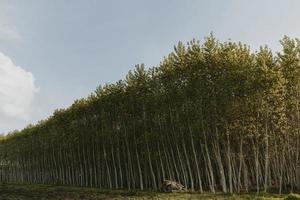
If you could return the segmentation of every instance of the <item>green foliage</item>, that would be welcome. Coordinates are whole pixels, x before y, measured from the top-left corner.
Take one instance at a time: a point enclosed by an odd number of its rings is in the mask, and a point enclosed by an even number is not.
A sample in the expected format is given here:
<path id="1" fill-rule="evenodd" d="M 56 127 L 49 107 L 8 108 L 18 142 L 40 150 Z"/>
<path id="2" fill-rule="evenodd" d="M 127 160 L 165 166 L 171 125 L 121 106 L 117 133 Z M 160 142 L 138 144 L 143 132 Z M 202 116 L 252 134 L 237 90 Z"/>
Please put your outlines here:
<path id="1" fill-rule="evenodd" d="M 221 43 L 211 34 L 202 45 L 198 40 L 192 40 L 186 45 L 180 42 L 175 46 L 173 51 L 157 67 L 147 68 L 142 64 L 130 71 L 124 80 L 98 87 L 89 97 L 75 101 L 69 108 L 56 110 L 53 115 L 35 125 L 30 125 L 22 130 L 13 132 L 4 137 L 0 137 L 0 181 L 57 184 L 106 188 L 153 189 L 157 190 L 164 179 L 175 180 L 183 184 L 189 189 L 202 191 L 209 190 L 213 192 L 219 190 L 226 192 L 255 190 L 266 192 L 271 186 L 280 192 L 294 188 L 300 188 L 299 154 L 300 150 L 300 40 L 284 37 L 281 43 L 284 49 L 276 55 L 266 46 L 262 47 L 256 52 L 252 52 L 247 45 L 230 41 Z"/>

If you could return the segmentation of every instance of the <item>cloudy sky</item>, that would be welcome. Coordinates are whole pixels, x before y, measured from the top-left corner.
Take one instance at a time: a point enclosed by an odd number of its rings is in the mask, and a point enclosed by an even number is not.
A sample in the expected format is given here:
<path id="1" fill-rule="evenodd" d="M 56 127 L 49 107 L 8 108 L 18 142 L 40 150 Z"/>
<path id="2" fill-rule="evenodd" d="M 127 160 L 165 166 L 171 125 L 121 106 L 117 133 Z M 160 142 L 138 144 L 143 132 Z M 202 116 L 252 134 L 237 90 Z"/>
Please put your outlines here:
<path id="1" fill-rule="evenodd" d="M 276 51 L 280 50 L 279 39 L 286 35 L 293 37 L 300 37 L 300 1 L 295 0 L 150 0 L 27 0 L 0 0 L 0 133 L 6 133 L 11 130 L 23 128 L 30 123 L 35 123 L 39 120 L 47 117 L 57 108 L 67 107 L 77 98 L 85 97 L 90 93 L 100 84 L 112 82 L 122 79 L 135 64 L 143 63 L 147 66 L 157 65 L 163 57 L 169 53 L 178 41 L 187 42 L 193 38 L 202 39 L 212 31 L 216 37 L 223 41 L 229 39 L 245 42 L 255 49 L 261 45 L 266 44 Z"/>

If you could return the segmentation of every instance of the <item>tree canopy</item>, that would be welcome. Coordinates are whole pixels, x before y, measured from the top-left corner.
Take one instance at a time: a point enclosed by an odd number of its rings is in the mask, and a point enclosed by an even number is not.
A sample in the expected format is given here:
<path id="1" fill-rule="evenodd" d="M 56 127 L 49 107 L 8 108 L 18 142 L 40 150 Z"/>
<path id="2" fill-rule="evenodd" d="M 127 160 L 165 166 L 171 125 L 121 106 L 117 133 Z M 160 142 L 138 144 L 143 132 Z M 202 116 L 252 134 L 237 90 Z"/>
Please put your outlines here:
<path id="1" fill-rule="evenodd" d="M 265 46 L 254 52 L 247 45 L 230 41 L 220 42 L 212 35 L 205 39 L 203 44 L 194 39 L 186 44 L 179 42 L 174 49 L 157 67 L 147 68 L 142 64 L 130 71 L 124 80 L 98 87 L 88 98 L 76 100 L 69 108 L 56 110 L 49 118 L 0 138 L 0 181 L 58 184 L 107 188 L 158 189 L 163 180 L 169 179 L 178 181 L 192 190 L 234 192 L 253 190 L 266 191 L 271 188 L 277 188 L 279 192 L 286 190 L 295 190 L 300 188 L 300 166 L 299 162 L 300 144 L 300 112 L 299 108 L 300 96 L 300 40 L 285 37 L 281 40 L 282 52 L 275 53 Z"/>

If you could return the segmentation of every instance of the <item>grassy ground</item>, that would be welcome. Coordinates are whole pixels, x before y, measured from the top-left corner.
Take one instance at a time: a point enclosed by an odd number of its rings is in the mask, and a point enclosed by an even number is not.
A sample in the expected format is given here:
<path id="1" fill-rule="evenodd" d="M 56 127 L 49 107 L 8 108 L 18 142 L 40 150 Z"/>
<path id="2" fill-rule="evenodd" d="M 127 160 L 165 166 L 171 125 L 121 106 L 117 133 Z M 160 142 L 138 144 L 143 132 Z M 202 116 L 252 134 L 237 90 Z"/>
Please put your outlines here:
<path id="1" fill-rule="evenodd" d="M 183 199 L 217 200 L 224 200 L 222 199 L 235 200 L 253 199 L 260 200 L 277 200 L 284 199 L 287 195 L 266 194 L 262 194 L 258 196 L 254 194 L 228 195 L 220 194 L 216 194 L 182 193 L 167 193 L 169 194 L 154 192 L 136 191 L 114 190 L 103 190 L 87 188 L 70 187 L 62 186 L 36 185 L 4 184 L 0 184 L 0 200 L 88 200 L 111 199 L 120 199 L 122 200 L 126 199 L 130 200 L 139 199 Z"/>

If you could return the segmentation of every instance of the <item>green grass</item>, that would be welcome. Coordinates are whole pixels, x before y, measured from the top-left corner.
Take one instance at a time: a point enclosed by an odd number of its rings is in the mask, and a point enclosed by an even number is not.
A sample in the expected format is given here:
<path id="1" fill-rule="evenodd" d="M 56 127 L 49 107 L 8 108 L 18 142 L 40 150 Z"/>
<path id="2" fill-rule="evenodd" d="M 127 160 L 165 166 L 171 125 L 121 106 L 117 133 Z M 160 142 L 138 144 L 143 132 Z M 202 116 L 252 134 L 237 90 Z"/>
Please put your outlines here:
<path id="1" fill-rule="evenodd" d="M 19 184 L 0 184 L 0 199 L 3 200 L 84 200 L 117 199 L 126 199 L 130 200 L 139 199 L 155 199 L 170 200 L 174 199 L 205 200 L 248 200 L 252 199 L 257 200 L 284 200 L 282 199 L 291 200 L 300 200 L 299 195 L 293 194 L 289 195 L 267 194 L 263 194 L 257 195 L 253 193 L 243 194 L 239 194 L 227 195 L 219 193 L 217 194 L 206 193 L 202 194 L 198 193 L 164 193 L 148 191 L 132 190 L 131 191 L 125 190 L 105 190 L 93 188 L 83 188 L 77 187 L 59 186 L 41 185 Z"/>
<path id="2" fill-rule="evenodd" d="M 287 200 L 300 200 L 300 195 L 298 194 L 290 194 L 284 199 Z"/>

